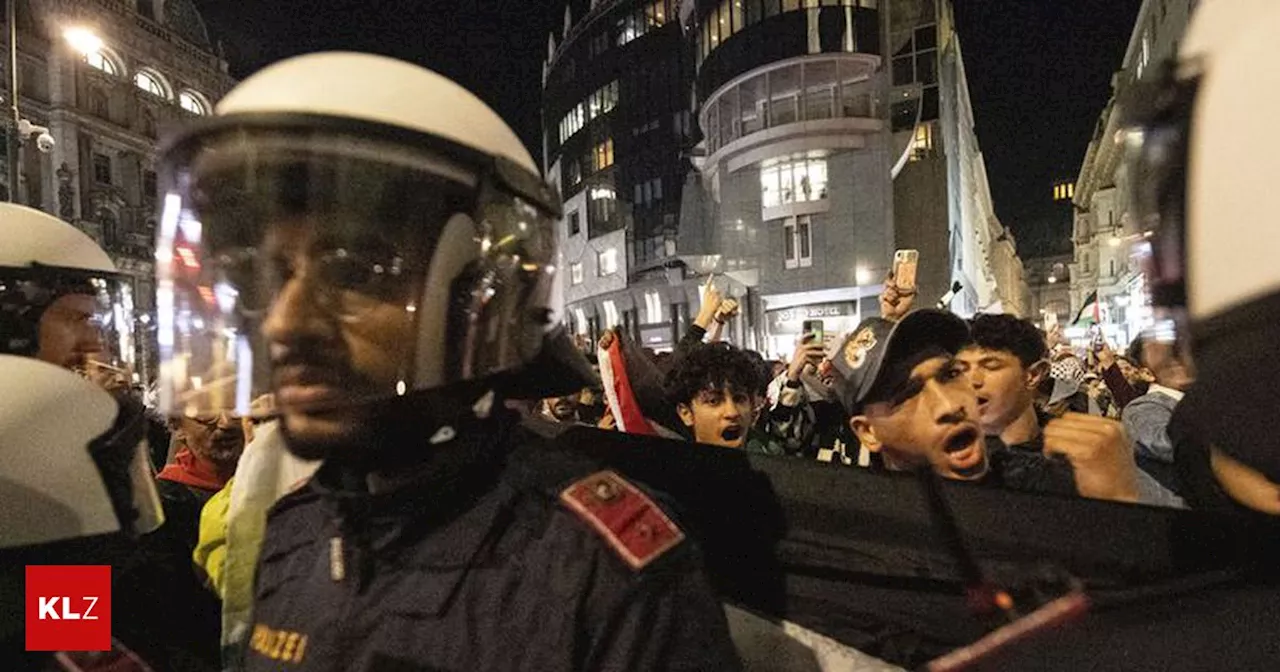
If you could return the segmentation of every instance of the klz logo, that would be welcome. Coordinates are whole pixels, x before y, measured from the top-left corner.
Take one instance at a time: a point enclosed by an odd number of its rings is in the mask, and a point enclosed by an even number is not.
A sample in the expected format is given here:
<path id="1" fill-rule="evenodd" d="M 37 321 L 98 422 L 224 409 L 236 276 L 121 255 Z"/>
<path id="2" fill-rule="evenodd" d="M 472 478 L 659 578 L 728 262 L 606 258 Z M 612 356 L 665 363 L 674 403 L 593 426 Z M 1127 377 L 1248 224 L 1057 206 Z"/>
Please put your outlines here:
<path id="1" fill-rule="evenodd" d="M 25 648 L 29 651 L 105 651 L 111 648 L 111 616 L 110 566 L 39 566 L 31 565 L 26 567 L 26 619 Z"/>
<path id="2" fill-rule="evenodd" d="M 60 597 L 38 597 L 39 609 L 39 620 L 98 620 L 98 616 L 92 614 L 92 610 L 100 599 L 96 597 L 85 597 L 81 599 L 88 604 L 82 613 L 70 611 L 72 598 L 64 596 Z M 56 611 L 60 601 L 61 605 L 61 612 Z"/>

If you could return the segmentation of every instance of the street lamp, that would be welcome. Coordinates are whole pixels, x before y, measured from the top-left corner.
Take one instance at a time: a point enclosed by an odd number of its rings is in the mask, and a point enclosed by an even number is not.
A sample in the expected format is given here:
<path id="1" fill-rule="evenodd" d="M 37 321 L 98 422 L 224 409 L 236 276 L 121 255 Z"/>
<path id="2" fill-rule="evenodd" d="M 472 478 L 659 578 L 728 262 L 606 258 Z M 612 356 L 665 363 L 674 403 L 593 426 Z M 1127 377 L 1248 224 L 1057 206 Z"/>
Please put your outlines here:
<path id="1" fill-rule="evenodd" d="M 104 41 L 98 36 L 90 30 L 83 27 L 78 26 L 67 28 L 64 32 L 64 37 L 70 46 L 79 53 L 86 56 L 99 53 L 104 48 Z"/>

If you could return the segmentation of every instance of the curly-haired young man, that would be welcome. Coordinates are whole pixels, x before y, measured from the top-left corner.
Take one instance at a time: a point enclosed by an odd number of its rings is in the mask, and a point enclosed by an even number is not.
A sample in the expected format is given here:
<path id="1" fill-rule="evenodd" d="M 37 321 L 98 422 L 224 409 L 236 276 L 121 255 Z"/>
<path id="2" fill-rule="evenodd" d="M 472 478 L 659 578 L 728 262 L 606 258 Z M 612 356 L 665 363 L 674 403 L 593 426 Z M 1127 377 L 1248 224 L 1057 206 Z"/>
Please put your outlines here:
<path id="1" fill-rule="evenodd" d="M 751 448 L 770 453 L 771 441 L 748 441 L 767 381 L 760 362 L 745 351 L 724 343 L 699 344 L 676 360 L 666 379 L 667 398 L 674 404 L 683 423 L 695 442 L 734 448 Z"/>

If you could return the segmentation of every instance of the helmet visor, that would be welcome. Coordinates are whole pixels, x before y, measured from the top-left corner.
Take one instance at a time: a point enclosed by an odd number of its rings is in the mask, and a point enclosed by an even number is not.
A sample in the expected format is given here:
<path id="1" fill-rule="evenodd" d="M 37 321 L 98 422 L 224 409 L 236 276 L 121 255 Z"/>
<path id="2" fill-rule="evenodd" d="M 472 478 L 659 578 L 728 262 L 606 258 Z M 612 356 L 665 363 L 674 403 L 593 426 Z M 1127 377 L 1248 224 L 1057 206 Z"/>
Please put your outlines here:
<path id="1" fill-rule="evenodd" d="M 551 243 L 548 217 L 516 196 L 492 188 L 481 165 L 446 152 L 327 129 L 232 127 L 202 135 L 167 152 L 166 195 L 157 248 L 158 339 L 161 353 L 161 406 L 172 414 L 203 415 L 225 411 L 253 416 L 252 401 L 274 391 L 276 411 L 324 411 L 485 375 L 527 359 L 533 352 L 510 334 L 532 287 L 550 287 L 549 267 L 531 260 L 550 259 Z"/>
<path id="2" fill-rule="evenodd" d="M 120 274 L 33 264 L 26 267 L 0 267 L 0 353 L 33 357 L 77 372 L 112 390 L 127 388 L 141 381 L 136 354 L 134 289 L 132 279 Z"/>

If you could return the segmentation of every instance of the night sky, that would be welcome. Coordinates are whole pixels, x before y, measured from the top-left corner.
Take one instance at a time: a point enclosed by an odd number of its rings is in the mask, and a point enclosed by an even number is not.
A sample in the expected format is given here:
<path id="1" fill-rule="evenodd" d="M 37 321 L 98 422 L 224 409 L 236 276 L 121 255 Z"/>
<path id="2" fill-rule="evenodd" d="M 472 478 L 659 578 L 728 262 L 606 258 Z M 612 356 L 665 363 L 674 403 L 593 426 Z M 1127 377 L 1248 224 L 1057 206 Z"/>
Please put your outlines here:
<path id="1" fill-rule="evenodd" d="M 998 216 L 1015 231 L 1023 257 L 1069 248 L 1070 213 L 1051 201 L 1051 185 L 1055 180 L 1075 178 L 1098 116 L 1109 97 L 1111 76 L 1120 64 L 1141 0 L 953 0 L 980 140 Z M 520 134 L 536 158 L 540 160 L 539 93 L 549 25 L 559 26 L 563 0 L 397 0 L 360 3 L 347 0 L 196 0 L 215 40 L 222 40 L 234 75 L 241 78 L 278 59 L 307 52 L 339 49 L 380 53 L 423 64 L 463 84 L 496 109 Z"/>

